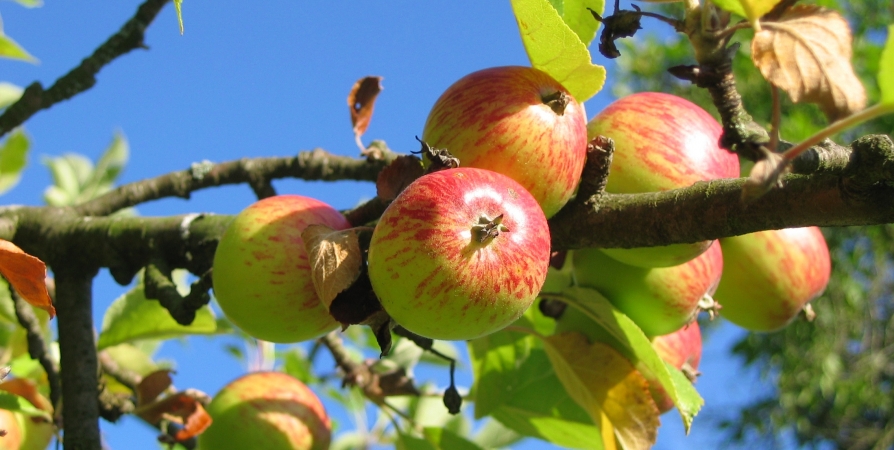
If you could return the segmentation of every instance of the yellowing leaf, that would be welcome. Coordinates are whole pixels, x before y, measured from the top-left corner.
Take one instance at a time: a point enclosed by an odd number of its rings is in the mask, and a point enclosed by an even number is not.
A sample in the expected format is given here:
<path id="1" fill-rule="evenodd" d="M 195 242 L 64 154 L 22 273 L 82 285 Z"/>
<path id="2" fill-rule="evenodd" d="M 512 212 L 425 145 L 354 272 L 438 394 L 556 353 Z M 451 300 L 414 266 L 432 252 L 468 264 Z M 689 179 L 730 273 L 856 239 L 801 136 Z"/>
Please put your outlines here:
<path id="1" fill-rule="evenodd" d="M 335 230 L 325 225 L 319 224 L 309 225 L 302 233 L 302 236 L 312 269 L 312 279 L 319 298 L 328 308 L 338 294 L 350 286 L 356 280 L 360 273 L 362 259 L 358 236 L 356 230 Z"/>
<path id="2" fill-rule="evenodd" d="M 0 239 L 0 272 L 21 297 L 33 306 L 47 311 L 52 319 L 55 315 L 55 310 L 46 287 L 46 264 L 39 259 L 26 253 L 11 242 Z"/>
<path id="3" fill-rule="evenodd" d="M 20 60 L 33 63 L 37 63 L 37 60 L 12 39 L 5 35 L 4 36 L 0 30 L 0 57 Z"/>
<path id="4" fill-rule="evenodd" d="M 584 102 L 601 90 L 605 80 L 606 74 L 604 67 L 592 64 L 591 57 L 587 47 L 575 33 L 563 20 L 548 0 L 511 0 L 523 43 L 533 67 L 545 71 L 559 82 L 580 102 Z"/>
<path id="5" fill-rule="evenodd" d="M 812 5 L 796 5 L 785 12 L 777 22 L 764 22 L 762 30 L 756 33 L 752 42 L 752 59 L 765 78 L 771 83 L 786 92 L 795 103 L 805 101 L 818 104 L 829 119 L 833 121 L 863 109 L 866 104 L 865 89 L 856 75 L 850 63 L 852 53 L 850 29 L 845 19 L 835 11 Z"/>
<path id="6" fill-rule="evenodd" d="M 178 21 L 180 34 L 183 35 L 184 31 L 182 16 L 182 0 L 174 0 L 174 5 Z"/>
<path id="7" fill-rule="evenodd" d="M 882 52 L 879 64 L 878 82 L 881 93 L 881 103 L 894 105 L 894 25 L 888 25 L 888 35 L 887 40 Z"/>
<path id="8" fill-rule="evenodd" d="M 659 423 L 659 411 L 649 391 L 648 383 L 626 358 L 609 346 L 601 343 L 590 344 L 582 333 L 571 332 L 558 334 L 545 338 L 545 349 L 558 377 L 572 398 L 589 413 L 595 425 L 602 424 L 604 417 L 608 419 L 622 448 L 629 450 L 646 450 L 655 445 Z M 604 442 L 607 448 L 613 447 L 613 442 Z"/>

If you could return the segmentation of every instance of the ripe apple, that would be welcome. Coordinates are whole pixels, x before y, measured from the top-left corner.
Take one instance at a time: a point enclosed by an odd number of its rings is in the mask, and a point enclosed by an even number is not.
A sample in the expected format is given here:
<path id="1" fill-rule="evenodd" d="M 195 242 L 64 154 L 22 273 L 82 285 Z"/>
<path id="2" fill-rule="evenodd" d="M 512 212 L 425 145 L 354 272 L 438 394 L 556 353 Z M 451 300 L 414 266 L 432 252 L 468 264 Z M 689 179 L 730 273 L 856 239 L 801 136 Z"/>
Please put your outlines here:
<path id="1" fill-rule="evenodd" d="M 327 204 L 311 198 L 295 195 L 279 195 L 260 200 L 239 213 L 222 236 L 213 259 L 213 289 L 219 305 L 228 318 L 241 329 L 255 338 L 275 342 L 297 342 L 317 337 L 337 327 L 337 323 L 317 296 L 312 280 L 308 258 L 300 233 L 310 224 L 324 224 L 337 229 L 344 229 L 351 226 L 340 213 Z"/>
<path id="2" fill-rule="evenodd" d="M 700 362 L 702 350 L 702 342 L 700 328 L 697 321 L 692 323 L 670 334 L 655 337 L 652 341 L 652 346 L 663 360 L 675 368 L 680 369 L 693 381 L 697 373 L 697 369 Z M 656 382 L 650 381 L 650 388 L 653 398 L 661 413 L 667 412 L 674 407 L 673 402 L 662 387 Z"/>
<path id="3" fill-rule="evenodd" d="M 714 298 L 722 306 L 721 316 L 744 328 L 755 331 L 775 331 L 787 325 L 803 308 L 805 304 L 821 294 L 828 283 L 831 270 L 830 256 L 826 242 L 818 227 L 805 227 L 762 231 L 744 235 L 721 239 L 721 246 L 727 265 Z"/>
<path id="4" fill-rule="evenodd" d="M 445 148 L 459 160 L 461 166 L 493 170 L 514 179 L 530 192 L 540 205 L 548 218 L 554 215 L 572 196 L 579 182 L 586 157 L 586 115 L 583 105 L 577 102 L 562 85 L 545 72 L 529 67 L 508 66 L 485 69 L 466 75 L 448 88 L 436 102 L 428 116 L 423 133 L 423 141 L 436 148 Z"/>
<path id="5" fill-rule="evenodd" d="M 517 319 L 532 303 L 544 283 L 550 260 L 550 235 L 546 219 L 536 200 L 518 183 L 499 173 L 477 168 L 455 168 L 432 173 L 415 180 L 389 205 L 373 232 L 368 253 L 368 270 L 373 289 L 385 310 L 398 324 L 419 335 L 435 339 L 472 339 L 497 331 Z"/>
<path id="6" fill-rule="evenodd" d="M 699 311 L 699 301 L 714 292 L 723 270 L 723 259 L 719 245 L 715 243 L 705 252 L 694 259 L 677 266 L 651 269 L 627 265 L 609 257 L 597 249 L 582 249 L 574 251 L 573 260 L 576 281 L 580 285 L 598 290 L 618 309 L 624 313 L 640 327 L 646 335 L 657 336 L 674 332 L 693 320 Z"/>
<path id="7" fill-rule="evenodd" d="M 719 147 L 722 127 L 713 117 L 697 105 L 682 98 L 662 93 L 644 92 L 627 96 L 612 103 L 590 121 L 587 126 L 589 138 L 601 135 L 614 139 L 615 148 L 606 190 L 613 193 L 637 193 L 661 191 L 687 187 L 698 181 L 722 178 L 734 178 L 739 176 L 739 163 L 736 155 Z M 666 267 L 681 264 L 704 252 L 708 248 L 709 242 L 631 249 L 603 249 L 605 253 L 625 263 L 642 267 Z"/>
<path id="8" fill-rule="evenodd" d="M 198 438 L 198 448 L 204 450 L 229 449 L 305 450 L 322 450 L 328 448 L 331 440 L 331 427 L 330 420 L 319 398 L 302 382 L 288 375 L 277 372 L 255 372 L 243 376 L 231 382 L 216 394 L 206 409 L 213 422 Z"/>

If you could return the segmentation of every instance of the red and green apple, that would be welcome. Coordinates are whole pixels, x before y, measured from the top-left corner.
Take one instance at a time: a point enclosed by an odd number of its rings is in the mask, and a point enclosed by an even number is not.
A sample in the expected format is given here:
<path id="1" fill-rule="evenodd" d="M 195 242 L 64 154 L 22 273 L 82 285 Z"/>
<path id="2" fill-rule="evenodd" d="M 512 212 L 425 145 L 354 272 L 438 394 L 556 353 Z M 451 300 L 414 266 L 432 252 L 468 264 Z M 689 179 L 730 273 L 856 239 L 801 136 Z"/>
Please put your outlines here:
<path id="1" fill-rule="evenodd" d="M 455 340 L 473 339 L 501 329 L 515 320 L 532 304 L 544 283 L 550 260 L 550 235 L 546 219 L 538 203 L 521 185 L 508 177 L 489 170 L 462 167 L 427 174 L 414 181 L 389 205 L 376 226 L 371 239 L 368 256 L 368 270 L 373 289 L 386 312 L 399 324 L 408 330 L 424 337 Z"/>
<path id="2" fill-rule="evenodd" d="M 606 187 L 608 193 L 640 193 L 661 191 L 687 187 L 695 182 L 723 178 L 739 177 L 739 164 L 737 156 L 719 146 L 722 127 L 713 117 L 696 104 L 674 95 L 652 92 L 641 92 L 624 97 L 609 105 L 588 123 L 587 130 L 590 138 L 600 135 L 613 139 L 615 144 L 613 159 Z M 698 242 L 686 244 L 630 249 L 603 249 L 605 253 L 624 263 L 644 267 L 668 267 L 683 263 L 706 251 L 711 242 Z"/>
<path id="3" fill-rule="evenodd" d="M 726 265 L 714 298 L 721 306 L 721 316 L 742 327 L 754 331 L 772 331 L 780 329 L 792 321 L 808 302 L 820 295 L 825 289 L 829 281 L 831 270 L 830 256 L 826 242 L 819 227 L 805 227 L 762 231 L 750 234 L 720 239 L 721 247 Z"/>
<path id="4" fill-rule="evenodd" d="M 572 196 L 580 180 L 587 149 L 586 115 L 583 105 L 577 102 L 562 85 L 545 72 L 529 67 L 505 66 L 486 69 L 466 75 L 448 88 L 435 103 L 424 126 L 423 141 L 436 148 L 445 148 L 460 161 L 460 166 L 487 169 L 507 175 L 522 185 L 538 201 L 547 217 L 554 215 Z"/>
<path id="5" fill-rule="evenodd" d="M 301 234 L 306 227 L 312 224 L 323 224 L 338 230 L 351 227 L 343 215 L 327 204 L 312 198 L 296 195 L 279 195 L 260 200 L 239 213 L 223 234 L 216 250 L 213 262 L 213 290 L 221 309 L 236 326 L 257 339 L 281 343 L 296 342 L 315 338 L 337 327 L 337 323 L 317 296 L 311 276 L 311 269 Z"/>
<path id="6" fill-rule="evenodd" d="M 645 268 L 628 265 L 608 256 L 599 249 L 582 249 L 574 251 L 573 264 L 576 282 L 581 286 L 596 289 L 640 327 L 647 336 L 658 336 L 674 332 L 694 320 L 700 308 L 699 302 L 716 289 L 723 270 L 723 259 L 719 245 L 715 243 L 706 252 L 687 262 L 677 266 L 657 268 Z"/>
<path id="7" fill-rule="evenodd" d="M 243 376 L 229 383 L 216 394 L 206 409 L 213 422 L 198 438 L 198 448 L 202 450 L 233 449 L 299 450 L 324 450 L 329 448 L 331 437 L 331 427 L 330 420 L 319 398 L 302 382 L 286 374 L 277 372 L 254 372 Z"/>

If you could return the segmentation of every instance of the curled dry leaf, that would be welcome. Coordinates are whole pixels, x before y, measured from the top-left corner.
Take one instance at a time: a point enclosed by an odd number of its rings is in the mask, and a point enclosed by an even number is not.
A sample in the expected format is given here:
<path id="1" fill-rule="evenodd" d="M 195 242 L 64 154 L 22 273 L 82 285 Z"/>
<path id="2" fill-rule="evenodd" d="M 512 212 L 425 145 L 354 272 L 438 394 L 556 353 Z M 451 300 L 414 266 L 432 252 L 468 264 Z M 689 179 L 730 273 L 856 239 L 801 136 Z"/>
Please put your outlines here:
<path id="1" fill-rule="evenodd" d="M 172 370 L 167 369 L 161 369 L 148 374 L 141 380 L 136 389 L 137 403 L 137 407 L 153 402 L 166 390 L 172 385 L 173 381 L 171 377 Z"/>
<path id="2" fill-rule="evenodd" d="M 39 259 L 26 253 L 12 242 L 0 239 L 0 272 L 21 297 L 33 306 L 47 311 L 52 319 L 55 315 L 55 310 L 46 287 L 46 278 L 47 272 L 45 263 Z"/>
<path id="3" fill-rule="evenodd" d="M 781 154 L 766 152 L 765 158 L 756 162 L 750 173 L 748 178 L 742 188 L 742 200 L 747 203 L 756 200 L 771 190 L 775 187 L 781 187 L 782 183 L 782 178 L 790 169 L 789 161 L 783 158 Z"/>
<path id="4" fill-rule="evenodd" d="M 207 402 L 207 395 L 196 390 L 186 390 L 139 407 L 133 413 L 148 423 L 156 426 L 164 419 L 182 425 L 182 429 L 175 434 L 174 439 L 179 442 L 185 441 L 202 433 L 212 422 L 210 415 L 204 410 L 203 403 Z"/>
<path id="5" fill-rule="evenodd" d="M 559 378 L 571 397 L 587 412 L 595 423 L 606 429 L 606 419 L 614 429 L 615 435 L 623 448 L 628 450 L 649 449 L 655 444 L 659 423 L 659 411 L 649 391 L 648 382 L 625 357 L 609 346 L 598 342 L 591 345 L 583 334 L 575 332 L 565 332 L 545 338 L 545 350 Z"/>
<path id="6" fill-rule="evenodd" d="M 365 148 L 360 141 L 360 137 L 364 134 L 369 125 L 373 113 L 374 103 L 377 96 L 382 89 L 381 83 L 382 77 L 378 76 L 367 76 L 357 81 L 353 86 L 348 96 L 347 101 L 350 111 L 353 129 L 358 146 L 359 146 L 363 152 Z"/>
<path id="7" fill-rule="evenodd" d="M 315 224 L 307 227 L 302 233 L 302 238 L 310 261 L 313 283 L 320 301 L 329 308 L 337 295 L 344 290 L 351 286 L 360 274 L 362 257 L 357 229 L 335 230 L 325 225 Z"/>
<path id="8" fill-rule="evenodd" d="M 392 200 L 407 186 L 425 173 L 421 161 L 418 157 L 411 155 L 403 155 L 398 157 L 382 170 L 378 175 L 376 183 L 377 195 L 381 200 Z"/>
<path id="9" fill-rule="evenodd" d="M 762 74 L 769 82 L 783 90 L 797 103 L 803 101 L 816 103 L 830 120 L 836 120 L 863 109 L 866 105 L 866 93 L 850 62 L 852 54 L 852 36 L 846 20 L 836 11 L 813 5 L 797 5 L 790 8 L 774 22 L 762 22 L 762 30 L 756 33 L 752 42 L 752 59 Z"/>

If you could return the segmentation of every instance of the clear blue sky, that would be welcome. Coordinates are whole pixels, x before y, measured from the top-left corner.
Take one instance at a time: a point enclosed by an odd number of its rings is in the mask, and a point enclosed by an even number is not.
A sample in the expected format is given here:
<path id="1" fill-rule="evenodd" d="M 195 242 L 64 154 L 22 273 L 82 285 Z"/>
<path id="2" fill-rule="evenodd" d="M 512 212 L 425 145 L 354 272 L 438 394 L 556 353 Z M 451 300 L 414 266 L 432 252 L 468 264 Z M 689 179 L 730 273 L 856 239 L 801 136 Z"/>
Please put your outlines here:
<path id="1" fill-rule="evenodd" d="M 148 31 L 145 43 L 150 49 L 134 51 L 101 70 L 95 88 L 33 117 L 25 126 L 33 141 L 31 159 L 21 184 L 2 198 L 2 204 L 43 204 L 43 190 L 51 181 L 48 171 L 39 159 L 74 151 L 96 159 L 118 131 L 130 142 L 131 158 L 121 182 L 129 182 L 188 168 L 191 163 L 207 159 L 217 162 L 252 156 L 282 156 L 317 147 L 339 154 L 357 156 L 345 98 L 354 81 L 366 75 L 384 76 L 384 87 L 364 141 L 383 139 L 399 153 L 418 149 L 414 136 L 419 135 L 430 106 L 445 88 L 466 73 L 491 66 L 528 64 L 508 1 L 472 1 L 302 2 L 286 1 L 252 2 L 223 0 L 208 2 L 184 1 L 185 35 L 179 35 L 173 6 L 169 4 Z M 139 1 L 74 2 L 50 0 L 43 7 L 29 10 L 9 1 L 0 3 L 4 30 L 41 61 L 37 65 L 0 59 L 0 80 L 24 86 L 38 79 L 47 87 L 113 34 L 136 11 Z M 719 445 L 713 422 L 750 397 L 768 389 L 727 355 L 727 349 L 742 332 L 727 324 L 721 327 L 705 350 L 699 388 L 708 403 L 686 438 L 675 412 L 664 416 L 657 449 L 714 448 Z M 211 394 L 246 369 L 222 348 L 235 340 L 199 338 L 164 344 L 158 357 L 176 361 L 175 383 L 179 388 L 195 387 Z M 200 191 L 190 200 L 166 200 L 138 206 L 141 215 L 170 215 L 190 212 L 237 213 L 255 199 L 247 185 Z M 280 193 L 298 193 L 319 198 L 338 208 L 347 208 L 375 194 L 372 185 L 356 183 L 329 184 L 280 181 L 274 183 Z M 158 449 L 153 430 L 128 417 L 118 424 L 101 424 L 110 449 Z M 99 327 L 105 306 L 126 290 L 102 272 L 95 282 L 96 323 Z M 612 99 L 606 90 L 586 104 L 590 118 Z M 349 423 L 344 413 L 327 404 L 342 424 Z M 517 448 L 544 448 L 543 442 L 526 442 Z M 434 382 L 444 386 L 444 376 Z"/>

